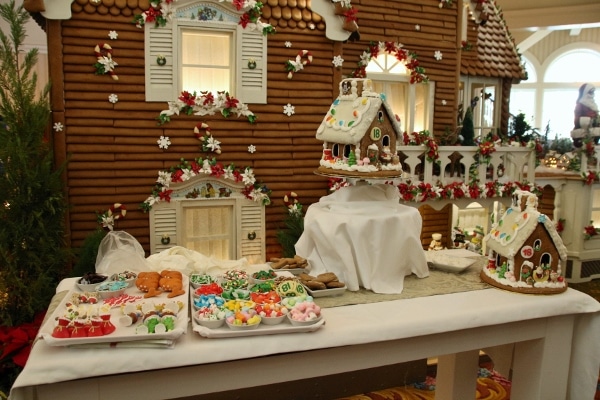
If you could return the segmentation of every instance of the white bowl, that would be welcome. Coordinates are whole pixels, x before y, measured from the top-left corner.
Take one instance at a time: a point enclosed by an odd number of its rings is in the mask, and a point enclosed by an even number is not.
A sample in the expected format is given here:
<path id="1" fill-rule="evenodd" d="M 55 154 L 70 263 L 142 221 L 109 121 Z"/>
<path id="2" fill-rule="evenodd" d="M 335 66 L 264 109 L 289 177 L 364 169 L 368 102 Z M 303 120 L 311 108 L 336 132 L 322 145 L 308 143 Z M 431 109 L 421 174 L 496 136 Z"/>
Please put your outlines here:
<path id="1" fill-rule="evenodd" d="M 296 320 L 291 317 L 291 314 L 287 314 L 287 316 L 290 322 L 293 326 L 307 326 L 315 324 L 318 322 L 323 318 L 322 315 L 319 315 L 318 318 L 308 321 L 302 321 Z"/>
<path id="2" fill-rule="evenodd" d="M 121 295 L 125 292 L 128 287 L 128 283 L 121 281 L 106 281 L 102 283 L 97 285 L 96 286 L 95 290 L 99 295 L 103 299 L 107 299 L 112 297 L 116 297 Z"/>
<path id="3" fill-rule="evenodd" d="M 210 329 L 215 329 L 219 328 L 224 325 L 226 319 L 208 320 L 204 319 L 200 319 L 196 317 L 196 314 L 194 314 L 195 321 L 200 325 L 206 327 Z"/>
<path id="4" fill-rule="evenodd" d="M 288 314 L 283 314 L 283 315 L 276 317 L 261 317 L 261 324 L 268 325 L 275 325 L 279 324 L 284 321 L 287 315 Z"/>
<path id="5" fill-rule="evenodd" d="M 258 328 L 262 322 L 262 318 L 258 323 L 250 325 L 238 325 L 230 324 L 230 323 L 226 321 L 227 326 L 231 329 L 234 330 L 253 330 Z"/>
<path id="6" fill-rule="evenodd" d="M 191 275 L 190 276 L 190 283 L 194 289 L 196 289 L 203 285 L 208 284 L 215 282 L 217 282 L 217 279 L 207 274 L 193 274 Z M 194 277 L 204 278 L 206 282 L 204 283 L 197 283 L 193 281 L 197 278 Z"/>
<path id="7" fill-rule="evenodd" d="M 97 286 L 101 283 L 105 282 L 108 277 L 105 276 L 103 281 L 92 283 L 87 284 L 81 283 L 79 282 L 84 278 L 79 278 L 76 283 L 76 285 L 78 289 L 84 292 L 94 292 Z"/>
<path id="8" fill-rule="evenodd" d="M 129 272 L 129 274 L 133 274 L 133 276 L 129 278 L 125 279 L 120 279 L 118 274 L 114 274 L 109 277 L 110 281 L 119 281 L 126 282 L 128 285 L 128 287 L 133 287 L 135 282 L 137 278 L 137 274 L 133 273 L 134 272 Z"/>

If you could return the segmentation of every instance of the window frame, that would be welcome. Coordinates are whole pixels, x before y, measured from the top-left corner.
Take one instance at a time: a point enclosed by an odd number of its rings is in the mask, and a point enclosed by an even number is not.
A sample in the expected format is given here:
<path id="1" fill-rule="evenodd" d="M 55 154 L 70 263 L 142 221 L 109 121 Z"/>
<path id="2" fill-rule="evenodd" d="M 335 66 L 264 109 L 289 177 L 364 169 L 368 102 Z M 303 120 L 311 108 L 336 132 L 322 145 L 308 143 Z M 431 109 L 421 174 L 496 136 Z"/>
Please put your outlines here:
<path id="1" fill-rule="evenodd" d="M 480 124 L 475 124 L 478 120 L 473 113 L 473 122 L 475 138 L 482 137 L 491 131 L 496 131 L 500 128 L 500 124 L 502 97 L 502 86 L 500 78 L 482 77 L 474 77 L 462 75 L 460 76 L 459 104 L 463 103 L 463 113 L 466 113 L 467 107 L 470 106 L 472 99 L 471 95 L 476 85 L 480 85 L 484 88 L 493 86 L 495 89 L 494 102 L 493 121 L 492 126 L 483 126 Z M 481 93 L 479 93 L 479 100 L 475 111 L 479 111 L 479 121 L 483 121 L 483 116 L 485 108 L 485 100 L 482 99 Z"/>

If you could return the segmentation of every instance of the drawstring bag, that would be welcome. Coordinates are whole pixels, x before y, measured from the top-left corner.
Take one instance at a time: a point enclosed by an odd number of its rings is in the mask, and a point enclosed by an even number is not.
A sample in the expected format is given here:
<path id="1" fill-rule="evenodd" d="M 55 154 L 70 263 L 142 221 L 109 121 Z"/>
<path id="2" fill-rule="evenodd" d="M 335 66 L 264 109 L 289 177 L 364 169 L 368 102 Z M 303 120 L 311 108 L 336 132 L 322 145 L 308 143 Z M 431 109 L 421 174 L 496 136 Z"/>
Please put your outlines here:
<path id="1" fill-rule="evenodd" d="M 140 272 L 149 270 L 145 256 L 144 250 L 140 243 L 129 233 L 122 231 L 110 231 L 100 243 L 96 260 L 96 273 L 109 276 L 113 274 L 128 271 L 139 273 Z"/>

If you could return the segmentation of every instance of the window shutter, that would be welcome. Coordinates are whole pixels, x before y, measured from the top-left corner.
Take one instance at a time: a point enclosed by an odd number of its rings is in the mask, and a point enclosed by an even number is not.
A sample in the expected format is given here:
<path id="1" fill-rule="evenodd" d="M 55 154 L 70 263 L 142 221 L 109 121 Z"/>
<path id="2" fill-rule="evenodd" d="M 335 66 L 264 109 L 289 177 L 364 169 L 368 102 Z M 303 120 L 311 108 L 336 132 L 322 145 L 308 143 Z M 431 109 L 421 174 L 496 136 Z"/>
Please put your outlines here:
<path id="1" fill-rule="evenodd" d="M 176 66 L 177 64 L 177 47 L 174 40 L 174 32 L 171 22 L 165 26 L 157 28 L 149 25 L 145 25 L 145 53 L 146 75 L 145 79 L 146 87 L 146 101 L 173 101 L 177 96 Z M 160 56 L 164 56 L 166 60 L 166 64 L 162 66 L 158 64 L 157 59 Z"/>
<path id="2" fill-rule="evenodd" d="M 240 210 L 240 227 L 238 243 L 238 256 L 253 259 L 259 259 L 263 262 L 266 258 L 265 239 L 265 227 L 264 206 L 251 200 L 244 200 Z"/>
<path id="3" fill-rule="evenodd" d="M 177 215 L 175 203 L 161 203 L 155 205 L 150 211 L 150 216 L 149 220 L 150 224 L 150 248 L 151 254 L 159 252 L 178 245 L 177 236 L 177 223 L 176 215 Z M 164 244 L 162 242 L 163 236 L 168 237 L 168 243 Z"/>
<path id="4" fill-rule="evenodd" d="M 267 100 L 267 91 L 266 80 L 267 68 L 266 61 L 267 41 L 266 36 L 255 30 L 251 31 L 238 26 L 237 33 L 237 41 L 240 45 L 237 46 L 237 78 L 235 94 L 238 99 L 245 103 L 266 104 Z M 253 70 L 248 65 L 252 59 L 257 65 Z"/>

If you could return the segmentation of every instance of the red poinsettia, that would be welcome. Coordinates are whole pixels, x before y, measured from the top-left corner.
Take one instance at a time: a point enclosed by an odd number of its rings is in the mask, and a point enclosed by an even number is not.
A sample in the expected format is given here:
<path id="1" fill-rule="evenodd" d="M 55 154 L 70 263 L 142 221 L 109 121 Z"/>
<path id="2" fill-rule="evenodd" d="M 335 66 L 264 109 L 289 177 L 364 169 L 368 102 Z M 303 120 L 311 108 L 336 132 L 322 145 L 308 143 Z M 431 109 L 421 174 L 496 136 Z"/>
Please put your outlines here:
<path id="1" fill-rule="evenodd" d="M 31 351 L 31 347 L 36 337 L 45 315 L 45 311 L 36 316 L 32 322 L 23 324 L 15 327 L 0 327 L 0 348 L 3 352 L 0 356 L 0 363 L 4 362 L 11 359 L 14 364 L 19 367 L 24 367 Z"/>
<path id="2" fill-rule="evenodd" d="M 594 236 L 598 235 L 598 229 L 593 225 L 593 221 L 590 221 L 590 225 L 586 226 L 583 231 L 584 235 L 584 239 L 587 240 L 591 239 Z"/>

